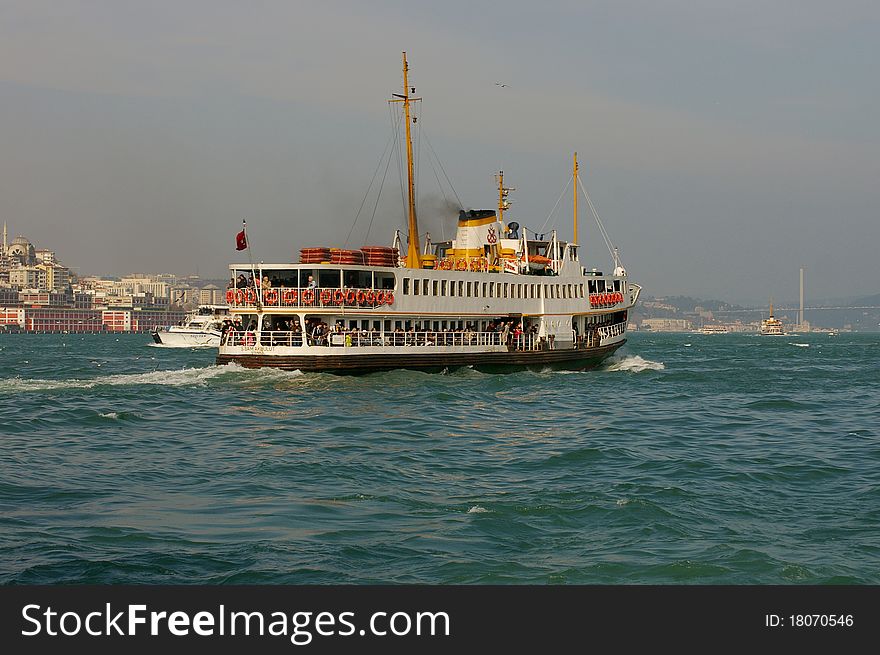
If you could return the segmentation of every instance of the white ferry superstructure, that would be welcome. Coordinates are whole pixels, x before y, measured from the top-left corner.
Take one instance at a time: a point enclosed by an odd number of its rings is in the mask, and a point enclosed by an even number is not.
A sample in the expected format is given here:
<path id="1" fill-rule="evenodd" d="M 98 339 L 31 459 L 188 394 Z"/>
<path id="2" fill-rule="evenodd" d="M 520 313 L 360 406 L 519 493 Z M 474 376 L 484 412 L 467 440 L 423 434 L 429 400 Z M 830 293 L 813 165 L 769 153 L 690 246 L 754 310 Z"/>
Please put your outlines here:
<path id="1" fill-rule="evenodd" d="M 559 238 L 555 230 L 546 239 L 504 219 L 509 190 L 498 175 L 498 210 L 460 210 L 455 240 L 421 245 L 415 211 L 409 105 L 413 100 L 403 53 L 404 89 L 394 97 L 403 104 L 406 124 L 408 179 L 409 238 L 404 256 L 399 232 L 391 247 L 367 246 L 357 250 L 318 247 L 301 249 L 301 263 L 231 263 L 232 280 L 225 296 L 237 325 L 223 334 L 216 363 L 340 373 L 355 373 L 402 368 L 435 371 L 467 366 L 486 371 L 556 368 L 583 370 L 597 365 L 625 343 L 628 317 L 642 288 L 629 280 L 615 249 L 612 274 L 586 268 L 580 261 L 577 239 L 577 157 L 573 165 L 574 197 L 574 239 L 570 242 Z"/>
<path id="2" fill-rule="evenodd" d="M 222 305 L 200 305 L 186 316 L 181 325 L 169 326 L 157 326 L 151 333 L 154 341 L 159 344 L 171 347 L 187 348 L 192 347 L 219 347 L 222 333 L 223 320 L 229 317 L 229 307 Z"/>
<path id="3" fill-rule="evenodd" d="M 761 321 L 760 334 L 764 336 L 786 336 L 786 335 L 782 321 L 774 317 L 773 310 L 773 304 L 771 299 L 770 303 L 769 314 L 768 318 Z"/>

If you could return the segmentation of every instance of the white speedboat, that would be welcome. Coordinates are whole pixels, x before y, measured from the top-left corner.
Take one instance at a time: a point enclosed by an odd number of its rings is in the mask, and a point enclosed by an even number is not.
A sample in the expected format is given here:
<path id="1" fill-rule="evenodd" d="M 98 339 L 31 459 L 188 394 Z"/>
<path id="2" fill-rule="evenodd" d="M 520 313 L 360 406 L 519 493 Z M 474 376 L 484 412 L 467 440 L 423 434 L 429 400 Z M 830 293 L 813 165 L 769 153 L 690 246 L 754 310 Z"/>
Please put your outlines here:
<path id="1" fill-rule="evenodd" d="M 219 347 L 222 334 L 222 328 L 223 320 L 229 316 L 229 308 L 224 305 L 201 305 L 187 316 L 181 324 L 173 326 L 158 326 L 152 333 L 153 338 L 156 343 L 171 347 L 189 348 L 194 347 Z"/>

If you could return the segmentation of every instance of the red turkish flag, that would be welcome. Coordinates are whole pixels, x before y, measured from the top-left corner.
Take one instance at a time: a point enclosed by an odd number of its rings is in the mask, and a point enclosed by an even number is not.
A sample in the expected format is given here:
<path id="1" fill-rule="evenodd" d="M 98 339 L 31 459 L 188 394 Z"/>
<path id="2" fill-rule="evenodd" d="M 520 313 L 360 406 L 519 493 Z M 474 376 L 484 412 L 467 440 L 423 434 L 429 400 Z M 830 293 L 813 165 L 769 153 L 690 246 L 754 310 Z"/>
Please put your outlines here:
<path id="1" fill-rule="evenodd" d="M 246 249 L 248 246 L 246 237 L 245 230 L 241 230 L 236 236 L 236 250 L 239 251 Z"/>

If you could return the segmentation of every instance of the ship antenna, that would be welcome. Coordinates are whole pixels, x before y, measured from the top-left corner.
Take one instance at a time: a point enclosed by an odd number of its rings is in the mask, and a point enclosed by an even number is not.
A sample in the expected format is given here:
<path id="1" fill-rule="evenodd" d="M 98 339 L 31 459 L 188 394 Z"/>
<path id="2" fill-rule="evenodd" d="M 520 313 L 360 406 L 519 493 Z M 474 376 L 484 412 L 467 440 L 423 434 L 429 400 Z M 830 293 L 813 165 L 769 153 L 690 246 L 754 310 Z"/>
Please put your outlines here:
<path id="1" fill-rule="evenodd" d="M 578 195 L 578 182 L 579 178 L 578 173 L 577 152 L 574 152 L 573 159 L 573 181 L 574 179 L 573 188 L 573 240 L 574 244 L 578 244 L 578 209 L 577 205 Z"/>
<path id="2" fill-rule="evenodd" d="M 394 99 L 389 102 L 402 102 L 404 107 L 405 131 L 407 150 L 408 207 L 409 221 L 409 233 L 407 257 L 407 268 L 421 268 L 421 256 L 419 250 L 420 242 L 415 203 L 413 149 L 412 147 L 411 126 L 410 103 L 422 99 L 411 97 L 411 93 L 415 93 L 415 88 L 410 88 L 408 80 L 408 67 L 405 50 L 402 54 L 403 68 L 403 94 L 392 94 Z"/>

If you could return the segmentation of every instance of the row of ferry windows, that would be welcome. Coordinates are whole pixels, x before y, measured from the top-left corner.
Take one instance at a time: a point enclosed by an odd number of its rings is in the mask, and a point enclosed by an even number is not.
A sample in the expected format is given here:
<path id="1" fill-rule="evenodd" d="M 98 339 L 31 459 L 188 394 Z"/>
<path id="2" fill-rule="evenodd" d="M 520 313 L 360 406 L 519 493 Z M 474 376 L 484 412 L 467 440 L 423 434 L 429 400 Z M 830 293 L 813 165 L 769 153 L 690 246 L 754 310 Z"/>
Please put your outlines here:
<path id="1" fill-rule="evenodd" d="M 620 281 L 592 280 L 584 284 L 535 284 L 467 281 L 459 280 L 436 280 L 403 278 L 402 283 L 402 295 L 412 295 L 462 297 L 505 298 L 528 299 L 540 298 L 543 289 L 543 297 L 553 299 L 564 298 L 585 298 L 585 294 L 612 291 L 620 291 Z"/>

